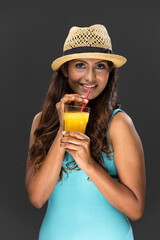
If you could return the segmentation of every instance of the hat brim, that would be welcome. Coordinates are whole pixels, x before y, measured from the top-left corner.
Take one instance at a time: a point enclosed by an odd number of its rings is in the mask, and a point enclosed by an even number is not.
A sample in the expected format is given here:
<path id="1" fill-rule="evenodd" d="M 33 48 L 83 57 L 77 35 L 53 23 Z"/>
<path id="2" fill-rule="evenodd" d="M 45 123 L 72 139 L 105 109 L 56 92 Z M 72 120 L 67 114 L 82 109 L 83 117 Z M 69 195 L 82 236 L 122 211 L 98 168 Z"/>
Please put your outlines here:
<path id="1" fill-rule="evenodd" d="M 74 59 L 85 58 L 101 59 L 104 60 L 112 61 L 114 65 L 114 67 L 118 68 L 124 65 L 127 61 L 128 60 L 124 57 L 119 55 L 114 54 L 110 54 L 95 52 L 89 52 L 85 53 L 79 53 L 67 55 L 63 56 L 58 58 L 52 62 L 51 67 L 54 71 L 57 71 L 64 63 Z"/>

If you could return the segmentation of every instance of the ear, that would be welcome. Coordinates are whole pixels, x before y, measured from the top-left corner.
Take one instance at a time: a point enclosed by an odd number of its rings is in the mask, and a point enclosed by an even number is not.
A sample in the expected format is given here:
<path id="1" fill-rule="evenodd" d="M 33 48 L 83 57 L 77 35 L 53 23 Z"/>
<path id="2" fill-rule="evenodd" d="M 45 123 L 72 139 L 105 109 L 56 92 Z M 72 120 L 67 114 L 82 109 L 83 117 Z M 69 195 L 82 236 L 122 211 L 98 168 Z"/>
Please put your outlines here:
<path id="1" fill-rule="evenodd" d="M 68 77 L 68 73 L 67 69 L 63 64 L 62 69 L 63 74 L 67 79 Z"/>

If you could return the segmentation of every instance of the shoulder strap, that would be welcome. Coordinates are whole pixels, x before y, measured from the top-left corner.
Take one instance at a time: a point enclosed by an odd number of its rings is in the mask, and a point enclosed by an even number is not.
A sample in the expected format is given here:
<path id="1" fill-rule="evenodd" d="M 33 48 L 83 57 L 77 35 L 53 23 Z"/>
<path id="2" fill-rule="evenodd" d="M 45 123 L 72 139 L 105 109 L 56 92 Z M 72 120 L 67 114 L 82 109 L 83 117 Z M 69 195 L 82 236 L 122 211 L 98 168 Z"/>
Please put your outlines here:
<path id="1" fill-rule="evenodd" d="M 110 149 L 112 149 L 110 144 L 109 143 L 109 135 L 108 131 L 110 123 L 113 117 L 116 113 L 120 111 L 125 113 L 125 111 L 124 111 L 119 108 L 115 109 L 114 109 L 108 124 L 107 129 L 107 141 L 109 145 Z"/>

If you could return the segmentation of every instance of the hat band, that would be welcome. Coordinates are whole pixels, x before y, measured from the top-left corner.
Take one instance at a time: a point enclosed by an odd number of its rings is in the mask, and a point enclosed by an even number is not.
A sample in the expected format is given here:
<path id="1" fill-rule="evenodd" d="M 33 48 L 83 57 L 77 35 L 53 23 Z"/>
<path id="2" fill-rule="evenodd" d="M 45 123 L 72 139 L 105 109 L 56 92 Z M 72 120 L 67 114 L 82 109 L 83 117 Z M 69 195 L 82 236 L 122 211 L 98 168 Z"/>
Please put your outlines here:
<path id="1" fill-rule="evenodd" d="M 71 54 L 82 53 L 91 52 L 106 53 L 113 54 L 113 51 L 112 50 L 98 47 L 77 47 L 75 48 L 74 48 L 67 50 L 63 52 L 63 56 Z"/>

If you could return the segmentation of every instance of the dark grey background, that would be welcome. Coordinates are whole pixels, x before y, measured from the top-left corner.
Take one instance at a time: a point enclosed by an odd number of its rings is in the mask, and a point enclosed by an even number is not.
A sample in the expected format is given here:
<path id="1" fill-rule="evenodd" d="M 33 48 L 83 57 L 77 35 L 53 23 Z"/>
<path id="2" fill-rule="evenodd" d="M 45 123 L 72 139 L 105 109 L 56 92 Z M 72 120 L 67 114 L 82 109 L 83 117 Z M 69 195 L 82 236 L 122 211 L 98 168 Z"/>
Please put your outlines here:
<path id="1" fill-rule="evenodd" d="M 35 1 L 31 2 L 18 0 L 20 1 L 6 1 L 0 4 L 0 40 L 1 52 L 0 56 L 1 98 L 1 171 L 0 178 L 1 186 L 0 190 L 1 194 L 0 203 L 0 221 L 1 228 L 0 235 L 0 239 L 5 240 L 11 239 L 16 240 L 34 240 L 38 238 L 38 234 L 45 212 L 47 204 L 42 208 L 38 209 L 34 208 L 28 201 L 24 186 L 25 168 L 23 163 L 26 159 L 31 125 L 34 116 L 41 110 L 44 99 L 51 80 L 52 73 L 51 66 L 52 60 L 61 55 L 63 44 L 69 30 L 73 25 L 82 26 L 88 26 L 98 23 L 105 25 L 111 37 L 114 52 L 126 56 L 128 61 L 120 70 L 120 76 L 119 97 L 122 107 L 132 119 L 138 132 L 143 144 L 145 154 L 147 181 L 147 190 L 145 210 L 143 217 L 139 220 L 135 222 L 131 222 L 136 240 L 141 240 L 158 239 L 160 234 L 159 227 L 159 204 L 160 200 L 159 185 L 159 141 L 158 134 L 160 129 L 159 124 L 160 116 L 158 94 L 159 96 L 159 64 L 160 44 L 159 21 L 160 23 L 159 10 L 160 5 L 154 1 L 141 0 L 111 1 Z"/>

